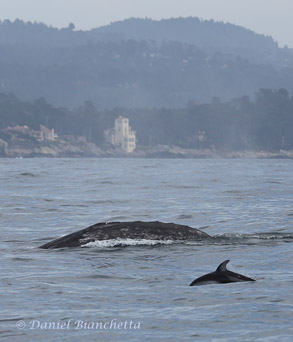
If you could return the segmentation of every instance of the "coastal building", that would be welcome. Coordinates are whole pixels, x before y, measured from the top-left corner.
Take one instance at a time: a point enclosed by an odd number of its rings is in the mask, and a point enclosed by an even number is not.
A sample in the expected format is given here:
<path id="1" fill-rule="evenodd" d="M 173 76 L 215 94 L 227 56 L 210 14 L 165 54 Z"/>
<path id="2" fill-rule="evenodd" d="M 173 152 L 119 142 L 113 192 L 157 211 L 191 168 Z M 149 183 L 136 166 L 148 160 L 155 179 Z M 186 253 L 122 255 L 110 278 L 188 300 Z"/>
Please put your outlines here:
<path id="1" fill-rule="evenodd" d="M 206 140 L 206 132 L 204 131 L 198 131 L 197 140 L 200 142 L 205 142 Z"/>
<path id="2" fill-rule="evenodd" d="M 55 133 L 54 129 L 49 129 L 46 127 L 42 125 L 40 125 L 40 130 L 33 130 L 27 126 L 26 125 L 22 126 L 17 125 L 12 127 L 8 127 L 1 131 L 11 132 L 14 138 L 14 140 L 21 140 L 21 138 L 16 134 L 20 133 L 34 138 L 38 140 L 39 141 L 54 141 L 57 136 Z"/>
<path id="3" fill-rule="evenodd" d="M 122 116 L 120 116 L 115 120 L 114 129 L 113 129 L 106 131 L 105 130 L 105 135 L 106 141 L 110 142 L 111 144 L 115 146 L 119 146 L 122 150 L 122 151 L 127 153 L 131 153 L 135 150 L 136 146 L 136 132 L 131 130 L 131 128 L 129 124 L 129 119 Z"/>
<path id="4" fill-rule="evenodd" d="M 27 126 L 26 125 L 22 126 L 17 125 L 12 127 L 10 126 L 9 126 L 5 129 L 1 131 L 8 131 L 12 132 L 21 133 L 26 135 L 30 135 L 31 129 Z"/>
<path id="5" fill-rule="evenodd" d="M 42 125 L 40 125 L 41 141 L 54 141 L 56 136 L 56 135 L 53 128 L 52 129 L 48 129 L 48 128 Z"/>

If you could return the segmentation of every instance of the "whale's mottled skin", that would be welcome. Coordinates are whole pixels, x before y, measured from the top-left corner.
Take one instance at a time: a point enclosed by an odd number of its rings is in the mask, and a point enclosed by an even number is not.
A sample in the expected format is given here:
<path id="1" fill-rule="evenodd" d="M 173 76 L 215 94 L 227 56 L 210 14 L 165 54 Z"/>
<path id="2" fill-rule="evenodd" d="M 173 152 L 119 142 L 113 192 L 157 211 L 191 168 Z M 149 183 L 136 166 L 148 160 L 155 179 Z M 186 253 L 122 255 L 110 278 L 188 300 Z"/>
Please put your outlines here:
<path id="1" fill-rule="evenodd" d="M 191 286 L 199 285 L 216 284 L 222 284 L 234 282 L 238 282 L 255 281 L 255 280 L 240 274 L 235 273 L 231 271 L 227 270 L 226 266 L 229 261 L 230 260 L 225 261 L 219 265 L 215 272 L 210 273 L 200 277 L 194 280 L 190 285 Z"/>
<path id="2" fill-rule="evenodd" d="M 69 247 L 78 247 L 94 241 L 101 240 L 124 239 L 136 239 L 159 240 L 195 240 L 211 238 L 208 234 L 202 231 L 185 225 L 175 224 L 174 223 L 150 222 L 135 221 L 133 222 L 116 222 L 98 223 L 82 230 L 75 232 L 49 242 L 39 247 L 45 249 Z"/>

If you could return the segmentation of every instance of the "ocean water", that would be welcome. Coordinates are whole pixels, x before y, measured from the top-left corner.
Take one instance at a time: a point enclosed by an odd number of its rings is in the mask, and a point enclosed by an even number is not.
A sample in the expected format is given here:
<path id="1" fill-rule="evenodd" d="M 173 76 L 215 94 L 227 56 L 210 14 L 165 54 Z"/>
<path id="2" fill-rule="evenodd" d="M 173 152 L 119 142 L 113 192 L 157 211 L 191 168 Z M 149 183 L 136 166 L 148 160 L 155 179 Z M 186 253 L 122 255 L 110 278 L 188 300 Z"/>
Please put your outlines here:
<path id="1" fill-rule="evenodd" d="M 0 223 L 1 227 L 0 260 L 1 271 L 0 276 L 0 341 L 173 341 L 293 341 L 293 160 L 263 160 L 93 159 L 0 159 Z M 217 237 L 212 241 L 174 243 L 170 241 L 165 243 L 145 241 L 108 241 L 83 248 L 67 248 L 55 250 L 41 250 L 38 246 L 52 239 L 102 221 L 123 221 L 127 220 L 156 220 L 190 225 Z M 228 269 L 256 279 L 256 282 L 250 282 L 188 287 L 189 283 L 201 275 L 214 271 L 219 264 L 226 259 L 230 260 Z"/>

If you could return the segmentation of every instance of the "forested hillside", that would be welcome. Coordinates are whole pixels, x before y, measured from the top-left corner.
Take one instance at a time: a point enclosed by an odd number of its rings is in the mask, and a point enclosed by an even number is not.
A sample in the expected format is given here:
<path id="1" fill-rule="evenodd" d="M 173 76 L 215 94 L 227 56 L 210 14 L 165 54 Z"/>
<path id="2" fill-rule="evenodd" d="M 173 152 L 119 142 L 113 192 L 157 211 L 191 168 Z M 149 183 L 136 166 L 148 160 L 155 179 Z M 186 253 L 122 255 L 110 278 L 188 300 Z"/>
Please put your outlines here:
<path id="1" fill-rule="evenodd" d="M 210 102 L 213 97 L 219 97 L 223 101 L 228 101 L 235 97 L 247 95 L 252 96 L 259 88 L 286 89 L 293 93 L 293 57 L 290 49 L 280 49 L 272 39 L 234 25 L 200 20 L 196 18 L 184 18 L 159 21 L 132 19 L 89 31 L 76 31 L 73 23 L 62 29 L 52 28 L 40 23 L 26 23 L 19 20 L 12 22 L 7 20 L 0 23 L 0 91 L 4 93 L 13 92 L 19 99 L 30 101 L 42 97 L 55 106 L 75 107 L 86 101 L 90 101 L 99 109 L 112 109 L 116 107 L 175 108 L 183 107 L 190 101 L 200 104 Z"/>
<path id="2" fill-rule="evenodd" d="M 186 107 L 178 109 L 117 109 L 101 111 L 95 108 L 91 102 L 87 102 L 73 110 L 62 108 L 57 108 L 50 105 L 43 99 L 38 99 L 31 103 L 21 101 L 12 95 L 0 94 L 0 139 L 6 142 L 9 138 L 3 129 L 16 125 L 25 125 L 38 130 L 41 124 L 54 129 L 59 136 L 66 135 L 85 136 L 88 141 L 96 144 L 101 147 L 105 147 L 104 131 L 113 127 L 114 121 L 120 114 L 129 118 L 132 127 L 136 132 L 139 147 L 146 147 L 161 144 L 165 145 L 199 149 L 204 148 L 220 150 L 267 150 L 272 151 L 293 149 L 293 99 L 285 89 L 274 90 L 266 89 L 260 89 L 253 100 L 245 96 L 224 103 L 215 97 L 211 103 L 203 104 L 189 103 Z"/>

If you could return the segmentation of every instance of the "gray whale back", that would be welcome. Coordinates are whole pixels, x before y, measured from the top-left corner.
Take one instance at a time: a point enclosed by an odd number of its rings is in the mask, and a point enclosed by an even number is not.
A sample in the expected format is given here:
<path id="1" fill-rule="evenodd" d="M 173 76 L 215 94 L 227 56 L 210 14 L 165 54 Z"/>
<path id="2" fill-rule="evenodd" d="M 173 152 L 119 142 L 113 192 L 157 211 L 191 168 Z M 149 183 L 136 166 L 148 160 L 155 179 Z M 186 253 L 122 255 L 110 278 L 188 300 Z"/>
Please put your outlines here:
<path id="1" fill-rule="evenodd" d="M 198 229 L 183 225 L 171 223 L 153 222 L 134 221 L 132 222 L 108 222 L 98 223 L 76 232 L 64 236 L 44 244 L 39 248 L 48 249 L 70 247 L 78 247 L 97 240 L 128 239 L 166 240 L 196 240 L 210 238 L 208 234 Z"/>

